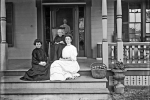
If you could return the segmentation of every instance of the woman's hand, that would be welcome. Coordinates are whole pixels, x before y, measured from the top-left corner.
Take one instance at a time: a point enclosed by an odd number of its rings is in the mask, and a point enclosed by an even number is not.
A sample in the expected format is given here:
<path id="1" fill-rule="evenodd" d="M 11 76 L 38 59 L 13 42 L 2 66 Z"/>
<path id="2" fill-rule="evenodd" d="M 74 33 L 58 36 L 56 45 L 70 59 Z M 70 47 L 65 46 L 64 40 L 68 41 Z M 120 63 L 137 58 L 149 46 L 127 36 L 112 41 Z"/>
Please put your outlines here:
<path id="1" fill-rule="evenodd" d="M 70 56 L 69 58 L 61 58 L 58 60 L 65 61 L 71 61 L 71 60 Z"/>
<path id="2" fill-rule="evenodd" d="M 47 65 L 45 64 L 47 63 L 42 61 L 38 64 L 43 66 Z"/>
<path id="3" fill-rule="evenodd" d="M 55 42 L 54 44 L 59 44 L 59 42 Z"/>
<path id="4" fill-rule="evenodd" d="M 65 44 L 64 41 L 61 41 L 58 43 Z"/>

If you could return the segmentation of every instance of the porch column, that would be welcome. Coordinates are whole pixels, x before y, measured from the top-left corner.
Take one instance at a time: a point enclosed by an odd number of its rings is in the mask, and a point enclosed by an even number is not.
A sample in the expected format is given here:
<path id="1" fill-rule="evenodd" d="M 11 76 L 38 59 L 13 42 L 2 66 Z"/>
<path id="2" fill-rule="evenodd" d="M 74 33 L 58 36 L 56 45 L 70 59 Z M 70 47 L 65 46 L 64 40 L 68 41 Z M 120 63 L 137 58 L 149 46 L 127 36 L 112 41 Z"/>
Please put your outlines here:
<path id="1" fill-rule="evenodd" d="M 108 67 L 109 63 L 108 65 L 108 47 L 107 34 L 107 0 L 102 0 L 102 30 L 103 34 L 102 47 L 102 60 L 104 64 Z"/>
<path id="2" fill-rule="evenodd" d="M 121 0 L 117 0 L 117 59 L 118 61 L 122 61 L 123 63 L 123 48 L 122 35 L 122 13 Z"/>
<path id="3" fill-rule="evenodd" d="M 5 4 L 5 0 L 1 0 L 1 55 L 0 53 L 1 57 L 1 64 L 0 71 L 2 71 L 6 69 L 7 61 L 7 56 L 6 58 L 7 52 L 6 53 L 7 49 L 8 46 L 6 42 L 6 11 Z"/>
<path id="4" fill-rule="evenodd" d="M 143 0 L 141 4 L 142 5 L 141 8 L 141 34 L 142 32 L 141 37 L 141 42 L 145 42 L 146 40 L 145 35 L 146 37 L 146 2 L 147 1 Z"/>

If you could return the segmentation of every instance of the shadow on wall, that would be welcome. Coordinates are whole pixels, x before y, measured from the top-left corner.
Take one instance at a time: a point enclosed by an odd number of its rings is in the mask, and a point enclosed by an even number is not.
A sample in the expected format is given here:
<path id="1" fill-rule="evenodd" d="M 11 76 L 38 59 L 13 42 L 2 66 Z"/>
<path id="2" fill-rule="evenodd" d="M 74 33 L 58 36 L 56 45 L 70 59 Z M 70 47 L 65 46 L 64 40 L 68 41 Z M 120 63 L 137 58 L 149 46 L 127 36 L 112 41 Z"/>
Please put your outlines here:
<path id="1" fill-rule="evenodd" d="M 93 49 L 92 47 L 92 53 L 93 57 L 91 58 L 97 58 L 97 44 L 96 47 L 95 45 Z"/>

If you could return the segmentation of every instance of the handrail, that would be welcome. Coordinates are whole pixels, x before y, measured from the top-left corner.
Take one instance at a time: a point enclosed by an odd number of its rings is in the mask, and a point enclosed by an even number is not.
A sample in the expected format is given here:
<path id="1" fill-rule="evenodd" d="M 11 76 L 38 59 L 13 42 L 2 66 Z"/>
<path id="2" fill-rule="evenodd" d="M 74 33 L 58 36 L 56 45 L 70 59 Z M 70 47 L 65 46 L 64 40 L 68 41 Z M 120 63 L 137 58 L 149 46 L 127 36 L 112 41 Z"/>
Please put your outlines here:
<path id="1" fill-rule="evenodd" d="M 123 45 L 127 45 L 131 46 L 132 45 L 136 45 L 141 46 L 142 45 L 146 45 L 150 46 L 150 42 L 123 42 Z"/>
<path id="2" fill-rule="evenodd" d="M 150 48 L 149 50 L 150 46 L 150 42 L 123 42 L 123 59 L 125 63 L 130 64 L 145 64 L 147 63 L 149 58 L 150 58 Z M 117 51 L 116 53 L 117 46 L 117 42 L 111 42 L 113 43 L 109 43 L 108 45 L 110 49 L 109 51 L 111 63 L 111 64 L 115 63 L 113 62 L 116 61 L 117 57 L 116 59 Z"/>
<path id="3" fill-rule="evenodd" d="M 115 42 L 110 42 L 112 43 L 108 43 L 108 46 L 117 46 L 117 43 Z"/>
<path id="4" fill-rule="evenodd" d="M 135 45 L 140 45 L 138 46 L 142 45 L 146 45 L 150 46 L 150 42 L 123 42 L 123 45 L 130 45 L 128 46 Z M 117 42 L 112 42 L 108 43 L 108 46 L 116 46 L 117 44 Z"/>

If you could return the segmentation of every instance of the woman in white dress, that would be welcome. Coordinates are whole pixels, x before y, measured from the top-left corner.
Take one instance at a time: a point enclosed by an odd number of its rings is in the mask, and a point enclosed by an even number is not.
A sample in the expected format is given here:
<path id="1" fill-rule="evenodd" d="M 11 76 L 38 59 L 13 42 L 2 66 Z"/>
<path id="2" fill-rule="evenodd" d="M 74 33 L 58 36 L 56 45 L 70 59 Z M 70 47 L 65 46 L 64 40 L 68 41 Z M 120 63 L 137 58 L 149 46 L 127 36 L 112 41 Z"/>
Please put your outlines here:
<path id="1" fill-rule="evenodd" d="M 59 58 L 61 59 L 55 61 L 51 64 L 50 71 L 50 80 L 60 80 L 62 81 L 68 79 L 74 79 L 79 76 L 81 75 L 77 73 L 80 69 L 79 65 L 77 61 L 77 51 L 76 47 L 71 44 L 72 38 L 73 37 L 69 34 L 68 33 L 65 37 L 65 41 L 67 45 L 66 45 L 62 51 L 62 58 Z"/>

